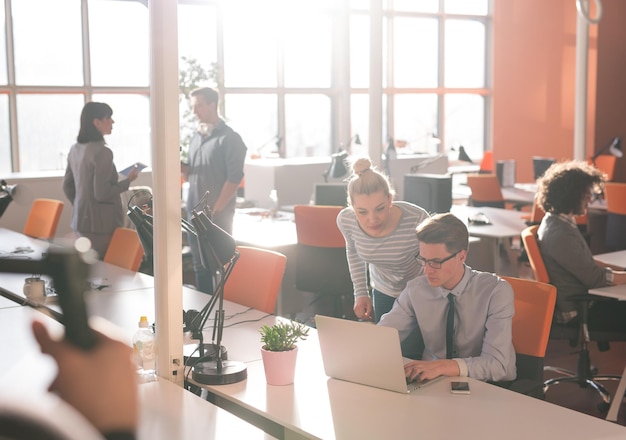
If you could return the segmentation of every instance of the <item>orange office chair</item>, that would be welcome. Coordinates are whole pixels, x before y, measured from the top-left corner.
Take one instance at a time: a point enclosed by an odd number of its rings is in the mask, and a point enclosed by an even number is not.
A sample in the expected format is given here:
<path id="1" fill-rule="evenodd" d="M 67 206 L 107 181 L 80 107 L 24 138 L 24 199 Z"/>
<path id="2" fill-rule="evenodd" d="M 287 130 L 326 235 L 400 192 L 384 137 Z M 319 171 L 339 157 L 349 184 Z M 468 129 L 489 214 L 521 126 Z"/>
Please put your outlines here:
<path id="1" fill-rule="evenodd" d="M 496 174 L 467 174 L 467 183 L 471 190 L 471 195 L 468 204 L 472 206 L 485 206 L 501 208 L 505 208 L 505 203 L 499 182 Z"/>
<path id="2" fill-rule="evenodd" d="M 302 291 L 316 293 L 314 303 L 325 297 L 331 297 L 333 301 L 333 314 L 337 317 L 347 317 L 354 318 L 352 313 L 353 295 L 353 286 L 349 271 L 346 255 L 346 245 L 345 240 L 338 228 L 336 222 L 337 215 L 344 208 L 340 206 L 314 205 L 295 205 L 294 212 L 297 235 L 296 288 Z"/>
<path id="3" fill-rule="evenodd" d="M 593 374 L 589 354 L 589 344 L 592 339 L 603 342 L 614 339 L 616 335 L 593 331 L 588 328 L 588 308 L 590 300 L 597 300 L 601 298 L 591 295 L 585 295 L 578 298 L 572 297 L 571 299 L 579 304 L 579 325 L 574 325 L 553 323 L 550 332 L 550 338 L 557 339 L 570 339 L 570 345 L 579 347 L 577 367 L 576 372 L 557 367 L 545 366 L 543 371 L 550 371 L 562 375 L 544 381 L 543 391 L 547 392 L 550 386 L 564 382 L 576 382 L 582 387 L 590 386 L 596 390 L 607 406 L 610 402 L 610 393 L 597 381 L 608 380 L 619 380 L 620 376 Z M 549 276 L 541 254 L 537 238 L 538 225 L 533 225 L 525 229 L 522 233 L 522 239 L 526 248 L 531 266 L 536 280 L 545 283 L 549 283 Z"/>
<path id="4" fill-rule="evenodd" d="M 64 205 L 62 201 L 51 199 L 40 198 L 34 200 L 23 230 L 24 234 L 34 238 L 45 239 L 52 239 L 55 235 L 58 224 Z"/>
<path id="5" fill-rule="evenodd" d="M 607 248 L 611 251 L 626 250 L 626 183 L 607 182 L 604 189 L 607 206 L 607 220 L 605 242 Z"/>
<path id="6" fill-rule="evenodd" d="M 262 311 L 269 314 L 274 314 L 275 308 L 287 262 L 286 256 L 277 252 L 265 249 L 243 246 L 236 246 L 240 255 L 224 287 L 224 299 Z"/>
<path id="7" fill-rule="evenodd" d="M 522 217 L 525 221 L 528 226 L 533 225 L 539 225 L 545 215 L 544 211 L 538 204 L 535 197 L 530 213 L 522 215 Z"/>
<path id="8" fill-rule="evenodd" d="M 614 179 L 617 162 L 618 157 L 611 155 L 599 155 L 593 160 L 590 158 L 588 161 L 589 164 L 593 165 L 601 171 L 606 174 L 607 178 L 607 182 L 611 182 Z"/>
<path id="9" fill-rule="evenodd" d="M 493 151 L 484 151 L 483 157 L 480 164 L 479 171 L 480 174 L 490 174 L 495 173 L 495 170 L 493 158 Z"/>
<path id="10" fill-rule="evenodd" d="M 119 227 L 115 229 L 113 235 L 103 259 L 103 261 L 129 270 L 137 272 L 141 264 L 144 254 L 143 248 L 136 231 L 131 229 Z"/>
<path id="11" fill-rule="evenodd" d="M 513 318 L 513 342 L 516 354 L 517 377 L 509 389 L 537 398 L 544 399 L 543 383 L 544 359 L 549 338 L 556 299 L 556 286 L 532 280 L 509 277 L 502 277 L 510 283 L 514 291 L 515 314 Z"/>

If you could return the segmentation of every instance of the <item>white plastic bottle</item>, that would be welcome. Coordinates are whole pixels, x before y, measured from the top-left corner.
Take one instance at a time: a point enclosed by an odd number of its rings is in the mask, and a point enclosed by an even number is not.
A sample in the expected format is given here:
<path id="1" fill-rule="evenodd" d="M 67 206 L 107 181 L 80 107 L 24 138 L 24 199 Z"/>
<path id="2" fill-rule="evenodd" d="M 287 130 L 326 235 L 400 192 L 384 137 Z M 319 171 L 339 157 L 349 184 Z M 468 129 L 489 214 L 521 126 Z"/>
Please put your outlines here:
<path id="1" fill-rule="evenodd" d="M 269 197 L 271 205 L 270 212 L 272 218 L 276 218 L 278 216 L 279 206 L 277 191 L 276 189 L 271 189 Z"/>
<path id="2" fill-rule="evenodd" d="M 154 334 L 149 327 L 148 321 L 146 316 L 140 316 L 139 327 L 133 337 L 133 347 L 136 358 L 138 368 L 138 372 L 140 377 L 140 382 L 148 382 L 156 380 L 156 351 L 155 338 Z"/>

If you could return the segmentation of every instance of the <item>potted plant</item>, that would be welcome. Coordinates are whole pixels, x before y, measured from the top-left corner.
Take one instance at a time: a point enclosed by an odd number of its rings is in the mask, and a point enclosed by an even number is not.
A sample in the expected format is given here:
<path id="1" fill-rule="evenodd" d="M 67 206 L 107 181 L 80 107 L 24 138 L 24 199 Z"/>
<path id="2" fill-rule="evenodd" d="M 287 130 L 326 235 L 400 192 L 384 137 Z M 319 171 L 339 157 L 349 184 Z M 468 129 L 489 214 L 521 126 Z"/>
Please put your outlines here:
<path id="1" fill-rule="evenodd" d="M 296 360 L 297 356 L 297 347 L 296 342 L 299 340 L 305 340 L 308 335 L 309 328 L 301 323 L 293 321 L 282 321 L 270 326 L 264 325 L 259 331 L 261 335 L 261 341 L 264 345 L 261 348 L 262 356 L 267 383 L 271 385 L 285 385 L 292 384 L 294 380 Z"/>

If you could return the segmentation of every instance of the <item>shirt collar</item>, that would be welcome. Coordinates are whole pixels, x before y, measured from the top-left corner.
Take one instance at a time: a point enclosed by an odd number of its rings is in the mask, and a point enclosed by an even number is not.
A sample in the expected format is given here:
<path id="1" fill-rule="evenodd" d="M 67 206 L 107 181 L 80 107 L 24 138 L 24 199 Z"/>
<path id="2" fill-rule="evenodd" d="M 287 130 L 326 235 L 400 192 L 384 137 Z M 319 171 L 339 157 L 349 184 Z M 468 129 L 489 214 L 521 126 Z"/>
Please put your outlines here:
<path id="1" fill-rule="evenodd" d="M 457 298 L 462 294 L 466 287 L 469 281 L 471 269 L 464 263 L 464 272 L 463 276 L 457 285 L 453 289 L 449 290 L 440 285 L 439 289 L 440 293 L 443 298 L 447 298 L 448 294 L 451 293 Z"/>
<path id="2" fill-rule="evenodd" d="M 562 214 L 558 214 L 555 216 L 561 219 L 570 225 L 576 228 L 578 227 L 575 219 L 573 215 L 571 215 L 560 213 Z"/>

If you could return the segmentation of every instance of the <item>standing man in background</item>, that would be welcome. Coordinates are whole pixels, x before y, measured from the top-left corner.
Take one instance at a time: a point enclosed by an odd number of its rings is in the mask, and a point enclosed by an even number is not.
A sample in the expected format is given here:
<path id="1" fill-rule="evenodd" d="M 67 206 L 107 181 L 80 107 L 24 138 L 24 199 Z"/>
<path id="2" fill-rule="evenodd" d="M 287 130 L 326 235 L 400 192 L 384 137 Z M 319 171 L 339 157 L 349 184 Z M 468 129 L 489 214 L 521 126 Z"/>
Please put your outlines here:
<path id="1" fill-rule="evenodd" d="M 212 221 L 231 235 L 235 210 L 237 189 L 244 175 L 243 169 L 247 149 L 241 137 L 221 119 L 218 112 L 219 94 L 211 88 L 205 87 L 193 90 L 190 94 L 192 109 L 199 123 L 198 129 L 192 138 L 189 146 L 188 163 L 182 166 L 183 174 L 190 184 L 187 201 L 187 212 L 189 217 L 207 191 Z M 198 246 L 194 237 L 189 237 L 197 288 L 206 293 L 213 293 L 213 278 L 211 272 L 202 267 Z"/>

